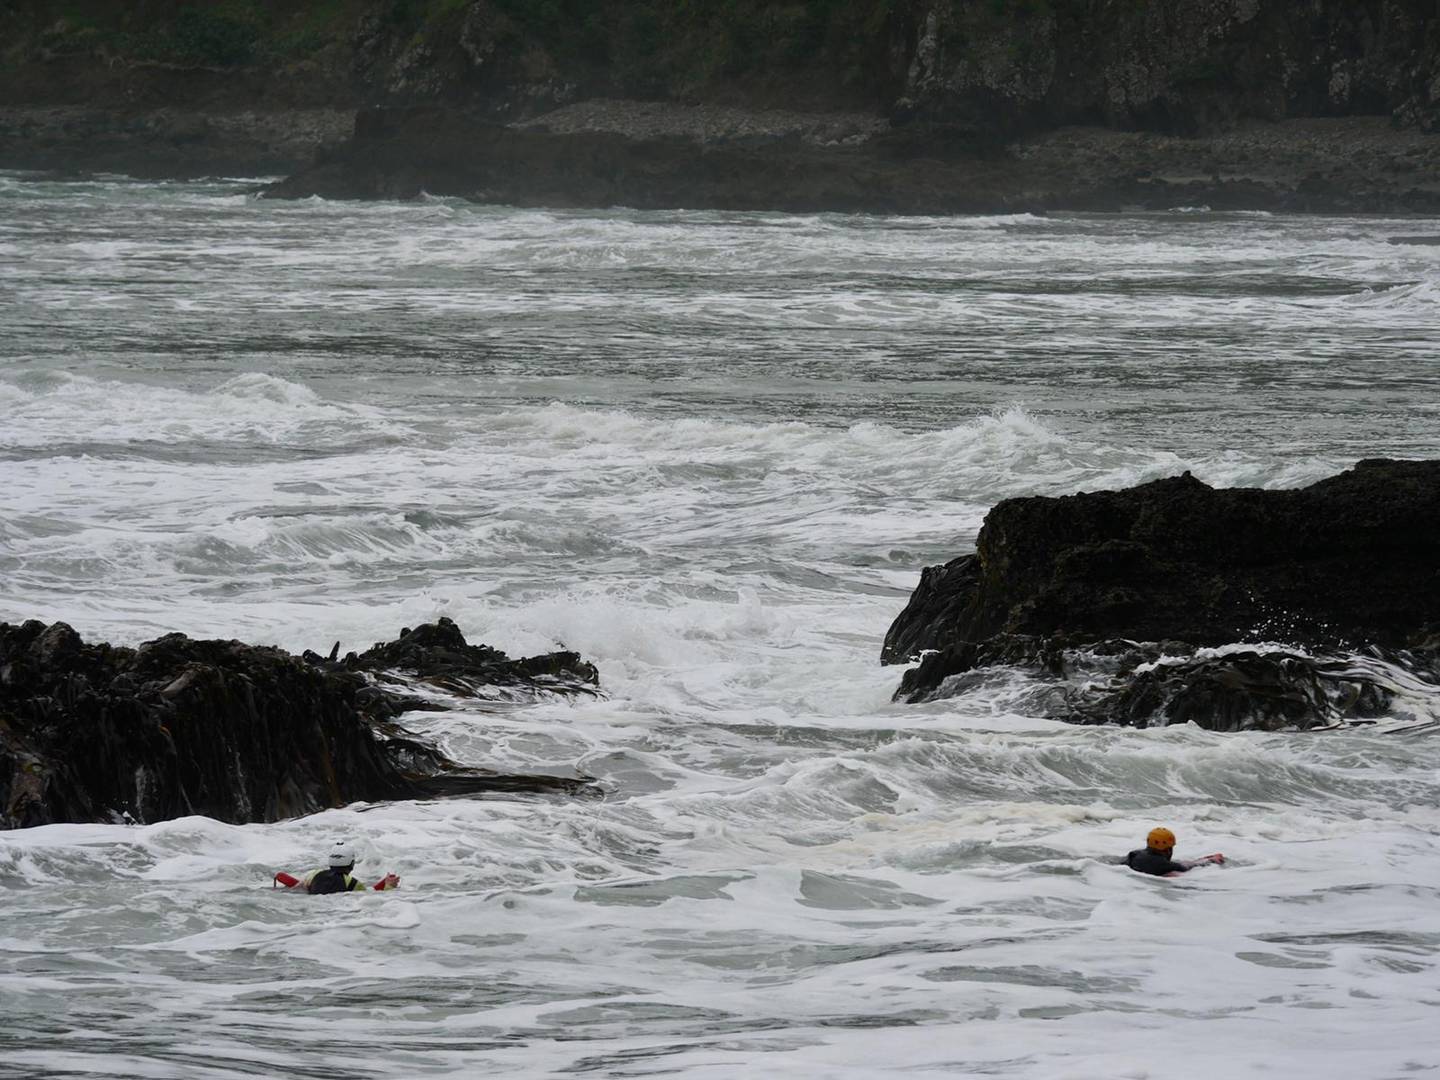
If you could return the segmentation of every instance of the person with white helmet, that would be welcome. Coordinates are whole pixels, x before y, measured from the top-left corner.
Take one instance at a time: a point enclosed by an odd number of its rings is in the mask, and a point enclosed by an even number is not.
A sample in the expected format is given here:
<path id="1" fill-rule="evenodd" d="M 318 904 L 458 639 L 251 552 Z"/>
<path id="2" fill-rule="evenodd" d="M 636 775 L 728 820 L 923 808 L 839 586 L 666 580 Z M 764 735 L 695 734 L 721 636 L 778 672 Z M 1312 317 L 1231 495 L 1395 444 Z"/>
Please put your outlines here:
<path id="1" fill-rule="evenodd" d="M 275 882 L 291 888 L 299 888 L 313 895 L 320 895 L 363 890 L 367 887 L 358 879 L 352 876 L 355 862 L 354 849 L 348 842 L 341 840 L 335 842 L 329 853 L 327 866 L 313 871 L 299 879 L 282 872 L 275 875 Z M 377 891 L 385 891 L 397 887 L 400 880 L 396 874 L 389 873 L 372 887 Z"/>
<path id="2" fill-rule="evenodd" d="M 1190 870 L 1200 865 L 1225 863 L 1224 855 L 1218 853 L 1191 860 L 1176 861 L 1172 857 L 1176 841 L 1174 833 L 1166 827 L 1155 827 L 1148 833 L 1146 840 L 1146 847 L 1129 852 L 1124 861 L 1130 869 L 1155 876 L 1173 876 Z"/>

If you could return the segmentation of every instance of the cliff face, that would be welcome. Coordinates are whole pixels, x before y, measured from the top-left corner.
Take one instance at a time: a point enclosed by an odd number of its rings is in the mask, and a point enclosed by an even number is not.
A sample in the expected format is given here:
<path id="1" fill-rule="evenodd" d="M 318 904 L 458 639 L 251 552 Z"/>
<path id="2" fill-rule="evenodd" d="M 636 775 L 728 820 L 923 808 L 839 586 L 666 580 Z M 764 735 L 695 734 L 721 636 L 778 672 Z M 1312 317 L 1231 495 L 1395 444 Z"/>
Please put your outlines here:
<path id="1" fill-rule="evenodd" d="M 875 104 L 888 77 L 889 0 L 821 0 L 779 5 L 743 0 L 717 4 L 676 4 L 650 0 L 140 0 L 13 0 L 0 10 L 0 104 L 172 106 L 180 104 L 208 107 L 266 108 L 444 104 L 490 111 L 497 118 L 515 118 L 595 95 L 684 101 L 702 95 L 746 104 L 775 103 L 812 108 Z"/>
<path id="2" fill-rule="evenodd" d="M 148 177 L 295 173 L 275 194 L 402 198 L 422 190 L 490 201 L 568 205 L 944 213 L 1194 206 L 1282 211 L 1440 213 L 1440 15 L 1435 0 L 730 0 L 307 0 L 0 0 L 0 168 L 104 170 Z"/>
<path id="3" fill-rule="evenodd" d="M 705 4 L 634 0 L 267 0 L 10 0 L 0 16 L 0 103 L 133 108 L 273 109 L 431 104 L 461 105 L 499 119 L 524 118 L 585 97 L 623 97 L 823 110 L 863 108 L 1000 136 L 1071 123 L 1183 134 L 1214 130 L 1246 119 L 1384 114 L 1429 131 L 1440 121 L 1440 22 L 1433 0 L 810 0 L 778 4 L 747 0 Z"/>
<path id="4" fill-rule="evenodd" d="M 986 129 L 1088 124 L 1183 134 L 1216 130 L 1243 120 L 1384 114 L 1430 131 L 1440 115 L 1440 55 L 1436 5 L 1418 0 L 1187 0 L 1183 3 L 1136 0 L 1022 0 L 1016 3 L 963 3 L 952 0 L 916 0 L 899 18 L 896 58 L 906 69 L 895 107 L 917 116 Z"/>

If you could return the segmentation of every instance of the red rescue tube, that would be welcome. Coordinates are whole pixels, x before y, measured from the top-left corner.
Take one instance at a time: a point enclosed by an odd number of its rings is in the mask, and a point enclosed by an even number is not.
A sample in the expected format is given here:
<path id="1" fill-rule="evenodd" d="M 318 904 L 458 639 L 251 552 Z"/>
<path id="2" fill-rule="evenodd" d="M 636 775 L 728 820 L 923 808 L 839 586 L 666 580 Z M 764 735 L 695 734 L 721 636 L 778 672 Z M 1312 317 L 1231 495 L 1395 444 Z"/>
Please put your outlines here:
<path id="1" fill-rule="evenodd" d="M 282 885 L 288 888 L 300 885 L 300 880 L 286 872 L 281 871 L 276 873 L 273 878 L 272 888 Z"/>

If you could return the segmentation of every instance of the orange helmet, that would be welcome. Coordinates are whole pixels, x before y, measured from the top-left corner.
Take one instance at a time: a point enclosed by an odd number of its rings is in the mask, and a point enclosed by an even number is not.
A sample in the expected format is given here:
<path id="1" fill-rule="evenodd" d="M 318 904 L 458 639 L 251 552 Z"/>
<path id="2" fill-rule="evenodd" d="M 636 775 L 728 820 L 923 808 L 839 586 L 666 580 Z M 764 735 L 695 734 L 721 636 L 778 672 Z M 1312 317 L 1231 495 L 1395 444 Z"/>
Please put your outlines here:
<path id="1" fill-rule="evenodd" d="M 1146 839 L 1147 847 L 1159 851 L 1172 851 L 1175 845 L 1175 835 L 1170 829 L 1163 827 L 1156 827 L 1149 832 Z"/>

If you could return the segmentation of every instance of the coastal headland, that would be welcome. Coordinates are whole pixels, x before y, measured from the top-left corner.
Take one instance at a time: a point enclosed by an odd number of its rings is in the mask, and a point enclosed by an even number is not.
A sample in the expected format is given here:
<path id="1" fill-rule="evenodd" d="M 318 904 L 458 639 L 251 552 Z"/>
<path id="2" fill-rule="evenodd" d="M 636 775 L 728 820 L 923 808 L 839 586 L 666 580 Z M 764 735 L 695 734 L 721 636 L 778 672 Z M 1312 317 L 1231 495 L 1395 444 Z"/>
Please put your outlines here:
<path id="1" fill-rule="evenodd" d="M 504 0 L 349 0 L 297 5 L 268 0 L 144 5 L 22 0 L 0 15 L 0 168 L 165 177 L 289 175 L 271 195 L 406 199 L 422 192 L 510 204 L 922 213 L 1209 208 L 1431 214 L 1440 211 L 1440 36 L 1432 6 L 1413 0 L 1295 5 L 1262 0 L 1218 0 L 1186 5 L 1059 0 L 1007 4 L 930 0 L 701 6 Z"/>

